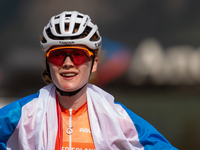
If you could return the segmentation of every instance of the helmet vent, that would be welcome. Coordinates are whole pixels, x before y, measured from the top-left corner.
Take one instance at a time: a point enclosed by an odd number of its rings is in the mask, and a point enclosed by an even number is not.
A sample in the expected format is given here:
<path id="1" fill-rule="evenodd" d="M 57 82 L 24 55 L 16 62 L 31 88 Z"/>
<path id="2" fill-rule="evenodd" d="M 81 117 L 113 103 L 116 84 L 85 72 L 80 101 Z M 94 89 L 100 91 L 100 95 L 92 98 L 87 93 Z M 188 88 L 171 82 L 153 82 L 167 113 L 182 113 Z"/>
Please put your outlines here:
<path id="1" fill-rule="evenodd" d="M 98 41 L 100 38 L 98 34 L 97 33 L 93 33 L 95 34 L 90 38 L 90 41 Z"/>
<path id="2" fill-rule="evenodd" d="M 43 35 L 41 38 L 41 42 L 44 43 L 48 42 L 47 41 L 44 37 Z"/>
<path id="3" fill-rule="evenodd" d="M 60 28 L 59 24 L 56 24 L 55 27 L 57 33 L 61 34 Z"/>
<path id="4" fill-rule="evenodd" d="M 60 16 L 55 16 L 55 20 L 56 19 L 60 18 Z"/>
<path id="5" fill-rule="evenodd" d="M 59 39 L 53 35 L 49 27 L 46 31 L 47 36 L 51 39 Z"/>
<path id="6" fill-rule="evenodd" d="M 65 31 L 67 32 L 69 29 L 69 23 L 65 23 Z"/>
<path id="7" fill-rule="evenodd" d="M 79 15 L 78 14 L 77 18 L 83 18 L 83 16 Z"/>
<path id="8" fill-rule="evenodd" d="M 76 33 L 78 30 L 80 26 L 80 24 L 76 23 L 74 28 L 73 33 Z"/>
<path id="9" fill-rule="evenodd" d="M 71 17 L 71 14 L 66 14 L 65 16 L 66 18 Z"/>

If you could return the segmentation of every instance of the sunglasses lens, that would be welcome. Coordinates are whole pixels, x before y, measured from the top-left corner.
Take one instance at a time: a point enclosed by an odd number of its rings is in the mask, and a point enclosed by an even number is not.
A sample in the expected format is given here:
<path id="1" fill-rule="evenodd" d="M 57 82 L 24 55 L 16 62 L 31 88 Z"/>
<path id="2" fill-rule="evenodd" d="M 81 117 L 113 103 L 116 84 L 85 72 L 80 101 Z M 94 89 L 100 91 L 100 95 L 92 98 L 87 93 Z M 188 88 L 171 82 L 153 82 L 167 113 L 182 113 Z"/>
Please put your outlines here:
<path id="1" fill-rule="evenodd" d="M 72 51 L 71 55 L 73 59 L 73 63 L 76 65 L 80 65 L 90 60 L 90 58 L 85 51 L 81 50 L 72 50 Z"/>
<path id="2" fill-rule="evenodd" d="M 65 57 L 65 53 L 63 52 L 61 51 L 63 50 L 54 50 L 55 51 L 51 51 L 49 54 L 48 61 L 53 64 L 59 66 L 61 66 L 63 63 Z"/>
<path id="3" fill-rule="evenodd" d="M 78 49 L 56 49 L 58 50 L 53 50 L 49 52 L 47 58 L 49 62 L 55 65 L 60 66 L 62 65 L 66 58 L 67 57 L 69 56 L 70 57 L 72 62 L 76 65 L 77 65 L 77 66 L 82 64 L 90 60 L 90 58 L 89 54 L 86 50 Z"/>

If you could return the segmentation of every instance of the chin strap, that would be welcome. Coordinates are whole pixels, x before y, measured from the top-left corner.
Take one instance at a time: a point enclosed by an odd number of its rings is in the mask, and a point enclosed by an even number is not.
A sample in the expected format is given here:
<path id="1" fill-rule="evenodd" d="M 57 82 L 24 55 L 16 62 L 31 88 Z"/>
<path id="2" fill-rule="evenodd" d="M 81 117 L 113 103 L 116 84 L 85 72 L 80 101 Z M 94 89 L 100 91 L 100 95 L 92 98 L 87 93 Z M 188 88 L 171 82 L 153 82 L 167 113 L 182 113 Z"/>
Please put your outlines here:
<path id="1" fill-rule="evenodd" d="M 84 85 L 84 86 L 77 90 L 76 91 L 68 92 L 60 90 L 57 86 L 56 89 L 60 94 L 60 95 L 65 96 L 69 96 L 69 97 L 74 95 L 78 93 L 80 91 L 85 87 L 87 83 Z"/>

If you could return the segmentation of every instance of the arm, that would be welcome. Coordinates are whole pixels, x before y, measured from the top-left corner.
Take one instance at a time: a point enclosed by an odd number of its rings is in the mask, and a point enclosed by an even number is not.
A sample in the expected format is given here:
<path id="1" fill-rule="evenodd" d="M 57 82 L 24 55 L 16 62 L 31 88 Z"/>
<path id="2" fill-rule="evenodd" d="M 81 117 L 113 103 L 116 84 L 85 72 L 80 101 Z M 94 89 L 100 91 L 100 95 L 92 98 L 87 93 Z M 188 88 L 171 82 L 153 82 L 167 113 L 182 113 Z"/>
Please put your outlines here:
<path id="1" fill-rule="evenodd" d="M 6 150 L 6 144 L 8 140 L 14 131 L 17 125 L 21 115 L 21 107 L 19 103 L 18 102 L 14 102 L 0 109 L 0 140 L 0 149 L 2 150 Z"/>

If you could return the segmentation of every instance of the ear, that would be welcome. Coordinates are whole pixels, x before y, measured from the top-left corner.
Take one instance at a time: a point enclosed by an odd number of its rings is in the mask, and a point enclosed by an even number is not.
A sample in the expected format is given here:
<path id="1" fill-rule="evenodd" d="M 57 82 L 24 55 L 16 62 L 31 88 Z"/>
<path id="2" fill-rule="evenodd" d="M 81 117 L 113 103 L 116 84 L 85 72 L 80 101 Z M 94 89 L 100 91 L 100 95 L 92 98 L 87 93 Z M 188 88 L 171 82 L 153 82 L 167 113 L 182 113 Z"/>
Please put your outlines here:
<path id="1" fill-rule="evenodd" d="M 93 65 L 92 72 L 95 72 L 97 69 L 98 64 L 99 60 L 97 57 L 95 57 Z"/>

